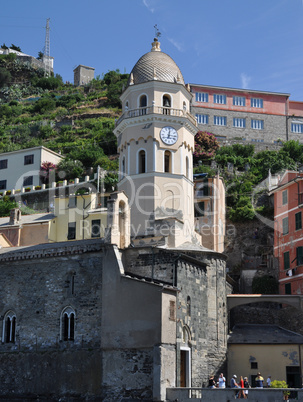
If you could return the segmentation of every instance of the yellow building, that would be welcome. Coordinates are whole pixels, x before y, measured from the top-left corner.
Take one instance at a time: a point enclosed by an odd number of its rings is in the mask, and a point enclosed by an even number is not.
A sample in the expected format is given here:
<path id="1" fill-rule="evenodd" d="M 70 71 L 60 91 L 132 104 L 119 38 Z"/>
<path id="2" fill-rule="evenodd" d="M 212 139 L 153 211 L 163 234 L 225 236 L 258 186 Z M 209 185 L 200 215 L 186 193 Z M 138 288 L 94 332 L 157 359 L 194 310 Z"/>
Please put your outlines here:
<path id="1" fill-rule="evenodd" d="M 301 380 L 302 372 L 301 359 L 303 348 L 303 336 L 275 325 L 238 324 L 234 327 L 228 338 L 228 356 L 227 360 L 228 364 L 228 372 L 230 376 L 236 374 L 238 378 L 247 376 L 251 386 L 255 386 L 255 379 L 259 371 L 264 379 L 264 387 L 267 378 L 270 374 L 272 381 L 277 380 L 286 382 L 290 388 L 301 388 Z"/>
<path id="2" fill-rule="evenodd" d="M 99 193 L 88 193 L 90 194 L 76 195 L 71 195 L 68 197 L 56 197 L 54 200 L 54 218 L 50 221 L 49 236 L 49 242 L 57 242 L 69 240 L 79 240 L 104 237 L 105 229 L 107 225 L 107 205 L 108 194 L 102 194 L 102 198 Z"/>

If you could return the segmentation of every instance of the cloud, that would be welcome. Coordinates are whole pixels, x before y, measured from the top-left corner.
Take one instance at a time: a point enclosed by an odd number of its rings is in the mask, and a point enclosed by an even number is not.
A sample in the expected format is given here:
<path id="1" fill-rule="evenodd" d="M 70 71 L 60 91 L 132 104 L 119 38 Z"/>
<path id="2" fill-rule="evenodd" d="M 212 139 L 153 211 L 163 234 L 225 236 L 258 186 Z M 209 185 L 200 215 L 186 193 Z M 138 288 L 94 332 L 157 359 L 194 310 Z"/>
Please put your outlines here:
<path id="1" fill-rule="evenodd" d="M 241 83 L 242 83 L 241 85 L 242 89 L 247 89 L 249 86 L 251 79 L 251 77 L 244 73 L 241 73 Z"/>
<path id="2" fill-rule="evenodd" d="M 178 42 L 171 38 L 167 38 L 169 42 L 173 44 L 177 49 L 178 51 L 183 52 L 184 50 L 184 48 L 182 44 Z"/>
<path id="3" fill-rule="evenodd" d="M 143 0 L 143 3 L 146 8 L 152 13 L 154 13 L 155 9 L 153 8 L 151 4 L 152 2 L 149 0 Z"/>

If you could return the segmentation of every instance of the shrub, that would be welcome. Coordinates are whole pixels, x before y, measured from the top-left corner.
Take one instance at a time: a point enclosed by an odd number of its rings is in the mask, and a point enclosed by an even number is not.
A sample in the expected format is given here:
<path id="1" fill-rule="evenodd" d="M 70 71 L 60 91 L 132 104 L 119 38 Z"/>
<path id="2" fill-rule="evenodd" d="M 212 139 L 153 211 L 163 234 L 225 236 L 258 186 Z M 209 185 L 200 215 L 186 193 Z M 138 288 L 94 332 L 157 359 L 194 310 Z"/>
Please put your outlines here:
<path id="1" fill-rule="evenodd" d="M 49 97 L 44 97 L 42 98 L 41 98 L 37 101 L 36 102 L 33 107 L 33 111 L 36 113 L 38 113 L 42 114 L 48 111 L 54 110 L 56 107 L 56 101 L 53 99 Z"/>
<path id="2" fill-rule="evenodd" d="M 197 162 L 202 159 L 210 159 L 214 157 L 216 151 L 219 147 L 219 144 L 214 134 L 204 131 L 199 131 L 195 136 L 195 150 L 193 155 L 194 157 L 194 161 Z"/>
<path id="3" fill-rule="evenodd" d="M 83 176 L 84 171 L 83 165 L 80 161 L 76 160 L 72 160 L 64 159 L 58 163 L 56 173 L 58 177 L 68 180 Z"/>

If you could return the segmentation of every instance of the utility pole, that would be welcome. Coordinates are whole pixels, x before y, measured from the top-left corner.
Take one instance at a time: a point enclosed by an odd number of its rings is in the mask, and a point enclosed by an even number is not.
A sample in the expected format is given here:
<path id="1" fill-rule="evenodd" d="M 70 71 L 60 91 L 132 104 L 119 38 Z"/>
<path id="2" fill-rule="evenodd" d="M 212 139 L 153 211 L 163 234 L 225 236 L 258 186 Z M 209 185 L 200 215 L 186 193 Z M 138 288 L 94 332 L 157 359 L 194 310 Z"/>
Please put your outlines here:
<path id="1" fill-rule="evenodd" d="M 43 62 L 45 66 L 45 76 L 47 76 L 49 77 L 51 73 L 51 69 L 50 52 L 50 33 L 49 35 L 50 29 L 49 24 L 50 18 L 48 18 L 46 24 L 46 28 L 45 45 L 44 49 Z"/>

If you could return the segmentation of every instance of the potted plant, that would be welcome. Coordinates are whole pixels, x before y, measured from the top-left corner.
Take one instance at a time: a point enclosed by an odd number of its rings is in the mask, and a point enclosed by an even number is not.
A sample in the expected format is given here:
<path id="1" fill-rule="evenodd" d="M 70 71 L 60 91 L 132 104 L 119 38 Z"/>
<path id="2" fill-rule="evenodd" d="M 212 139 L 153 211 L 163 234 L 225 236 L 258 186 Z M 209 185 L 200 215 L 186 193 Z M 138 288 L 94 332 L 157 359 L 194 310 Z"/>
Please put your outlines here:
<path id="1" fill-rule="evenodd" d="M 26 187 L 25 190 L 25 192 L 30 192 L 31 190 L 31 188 L 30 187 Z"/>
<path id="2" fill-rule="evenodd" d="M 6 193 L 6 195 L 11 195 L 11 190 L 7 190 Z"/>
<path id="3" fill-rule="evenodd" d="M 3 196 L 3 192 L 0 192 L 0 196 Z"/>
<path id="4" fill-rule="evenodd" d="M 59 187 L 63 186 L 63 181 L 58 181 L 57 183 L 57 187 Z"/>
<path id="5" fill-rule="evenodd" d="M 21 189 L 16 189 L 15 192 L 15 194 L 19 194 L 21 191 Z"/>
<path id="6" fill-rule="evenodd" d="M 41 190 L 41 186 L 39 185 L 37 186 L 35 186 L 35 190 Z"/>

